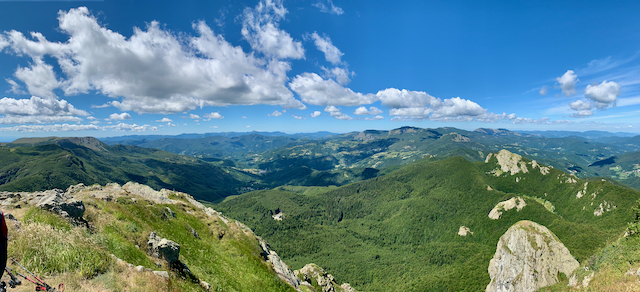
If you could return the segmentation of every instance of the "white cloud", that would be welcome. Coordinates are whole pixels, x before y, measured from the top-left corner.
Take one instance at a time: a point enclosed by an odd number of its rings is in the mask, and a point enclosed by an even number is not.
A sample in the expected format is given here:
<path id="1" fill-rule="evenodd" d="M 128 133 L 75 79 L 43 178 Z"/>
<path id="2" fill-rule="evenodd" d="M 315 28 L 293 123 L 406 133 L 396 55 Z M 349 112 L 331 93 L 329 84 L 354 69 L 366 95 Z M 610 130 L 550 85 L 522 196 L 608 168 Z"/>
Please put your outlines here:
<path id="1" fill-rule="evenodd" d="M 165 123 L 166 121 L 166 123 L 174 121 L 172 119 L 165 117 L 160 120 L 156 120 L 155 122 L 160 122 Z"/>
<path id="2" fill-rule="evenodd" d="M 576 111 L 577 112 L 571 115 L 573 117 L 579 118 L 593 115 L 593 104 L 590 102 L 585 102 L 581 100 L 576 100 L 578 101 L 572 102 L 569 105 L 571 109 Z"/>
<path id="3" fill-rule="evenodd" d="M 326 77 L 336 79 L 337 83 L 344 86 L 350 82 L 350 76 L 354 75 L 354 72 L 351 72 L 347 69 L 336 67 L 329 69 L 322 67 L 322 70 L 325 71 L 325 75 Z"/>
<path id="4" fill-rule="evenodd" d="M 480 117 L 488 111 L 475 102 L 457 97 L 443 100 L 432 96 L 425 92 L 417 91 L 399 90 L 394 88 L 390 88 L 380 91 L 376 94 L 383 105 L 392 108 L 389 115 L 397 116 L 402 120 L 411 119 L 424 120 L 424 119 L 449 121 L 450 120 L 458 120 L 463 121 L 472 120 L 477 117 Z"/>
<path id="5" fill-rule="evenodd" d="M 53 66 L 47 64 L 39 57 L 33 57 L 34 64 L 33 62 L 30 67 L 18 67 L 15 73 L 16 78 L 25 83 L 30 94 L 47 98 L 54 98 L 58 97 L 52 92 L 62 84 L 57 79 L 53 70 Z"/>
<path id="6" fill-rule="evenodd" d="M 289 84 L 289 87 L 299 95 L 304 102 L 314 105 L 318 105 L 327 106 L 334 105 L 353 106 L 357 105 L 370 104 L 376 101 L 377 97 L 372 94 L 367 94 L 357 93 L 348 88 L 343 87 L 331 79 L 324 79 L 320 76 L 314 73 L 304 73 L 296 76 Z"/>
<path id="7" fill-rule="evenodd" d="M 382 116 L 378 115 L 373 117 L 368 117 L 363 120 L 382 120 L 385 118 Z"/>
<path id="8" fill-rule="evenodd" d="M 204 117 L 210 119 L 221 119 L 225 118 L 218 112 L 210 112 L 212 113 L 205 114 Z"/>
<path id="9" fill-rule="evenodd" d="M 317 117 L 321 115 L 321 112 L 319 111 L 315 111 L 311 114 L 309 115 L 313 118 Z"/>
<path id="10" fill-rule="evenodd" d="M 242 21 L 243 26 L 241 32 L 243 36 L 249 43 L 253 50 L 263 53 L 267 57 L 272 58 L 287 59 L 285 58 L 298 59 L 304 58 L 304 49 L 301 42 L 293 40 L 289 33 L 279 29 L 278 22 L 283 19 L 288 10 L 283 7 L 282 0 L 261 0 L 255 8 L 245 8 Z"/>
<path id="11" fill-rule="evenodd" d="M 89 116 L 88 112 L 76 108 L 65 100 L 47 99 L 40 98 L 40 97 L 33 96 L 29 99 L 14 99 L 5 97 L 0 100 L 0 114 L 8 115 L 23 116 Z"/>
<path id="12" fill-rule="evenodd" d="M 65 132 L 76 131 L 97 130 L 101 130 L 102 128 L 98 126 L 94 125 L 81 125 L 73 124 L 75 125 L 63 124 L 56 124 L 52 125 L 22 125 L 10 127 L 0 127 L 0 132 Z"/>
<path id="13" fill-rule="evenodd" d="M 286 108 L 306 108 L 285 85 L 288 79 L 286 74 L 291 68 L 290 63 L 272 58 L 267 59 L 256 57 L 253 52 L 245 53 L 241 47 L 234 47 L 221 36 L 216 34 L 203 22 L 193 23 L 198 36 L 171 33 L 156 22 L 149 23 L 145 30 L 134 27 L 132 36 L 128 38 L 99 24 L 86 7 L 59 12 L 59 30 L 70 36 L 66 42 L 50 42 L 41 33 L 32 33 L 32 40 L 15 30 L 4 34 L 13 53 L 30 56 L 34 63 L 29 68 L 19 68 L 15 76 L 25 84 L 30 92 L 40 92 L 45 96 L 53 96 L 52 89 L 61 88 L 67 96 L 95 90 L 110 97 L 123 99 L 109 103 L 123 111 L 134 111 L 140 113 L 178 113 L 205 106 L 246 105 L 261 104 L 280 105 Z M 49 66 L 42 61 L 45 55 L 56 58 L 64 77 L 58 81 Z M 282 11 L 282 5 L 268 1 L 257 6 L 264 10 Z M 264 16 L 257 13 L 255 17 L 263 20 Z"/>
<path id="14" fill-rule="evenodd" d="M 112 130 L 122 132 L 126 131 L 130 131 L 141 132 L 149 130 L 154 131 L 158 130 L 158 128 L 154 126 L 146 125 L 129 124 L 123 123 L 119 123 L 119 124 L 111 126 L 107 126 L 103 127 L 103 129 L 108 130 Z"/>
<path id="15" fill-rule="evenodd" d="M 17 94 L 25 94 L 27 93 L 22 90 L 21 91 L 21 87 L 18 83 L 11 79 L 5 79 L 5 81 L 11 85 L 11 89 L 8 91 Z"/>
<path id="16" fill-rule="evenodd" d="M 90 124 L 92 124 L 96 125 L 102 123 L 100 121 L 94 120 L 96 121 L 91 121 Z"/>
<path id="17" fill-rule="evenodd" d="M 367 107 L 361 106 L 354 111 L 354 114 L 359 115 L 378 115 L 382 113 L 383 113 L 383 111 L 375 107 L 370 107 L 368 111 L 366 108 Z"/>
<path id="18" fill-rule="evenodd" d="M 245 116 L 240 117 L 243 119 L 247 119 L 247 117 Z"/>
<path id="19" fill-rule="evenodd" d="M 128 120 L 132 119 L 131 115 L 125 112 L 126 113 L 119 113 L 121 114 L 114 113 L 109 116 L 108 120 Z"/>
<path id="20" fill-rule="evenodd" d="M 340 120 L 352 120 L 353 118 L 341 112 L 340 109 L 339 109 L 334 106 L 328 106 L 323 110 L 326 112 L 327 112 L 333 117 Z"/>
<path id="21" fill-rule="evenodd" d="M 588 110 L 592 109 L 593 105 L 589 102 L 585 102 L 581 100 L 576 100 L 578 101 L 572 102 L 569 105 L 571 109 L 578 111 L 584 110 Z"/>
<path id="22" fill-rule="evenodd" d="M 269 116 L 273 116 L 277 117 L 282 116 L 283 113 L 279 111 L 276 110 L 272 113 L 267 115 Z"/>
<path id="23" fill-rule="evenodd" d="M 292 114 L 292 117 L 296 119 L 300 120 L 304 119 L 304 117 L 295 115 Z"/>
<path id="24" fill-rule="evenodd" d="M 198 120 L 202 118 L 198 115 L 194 114 L 190 114 L 189 117 L 191 119 Z"/>
<path id="25" fill-rule="evenodd" d="M 548 92 L 548 87 L 546 86 L 544 86 L 540 89 L 539 94 L 545 96 L 546 96 Z"/>
<path id="26" fill-rule="evenodd" d="M 556 78 L 556 80 L 560 85 L 563 94 L 568 97 L 574 96 L 576 92 L 575 87 L 577 80 L 578 82 L 577 76 L 572 69 L 567 71 L 560 77 Z"/>
<path id="27" fill-rule="evenodd" d="M 79 122 L 83 120 L 79 117 L 71 116 L 5 116 L 0 118 L 0 124 L 44 124 L 48 123 L 69 122 Z"/>
<path id="28" fill-rule="evenodd" d="M 335 6 L 332 0 L 326 0 L 326 4 L 322 2 L 324 0 L 320 0 L 319 2 L 312 4 L 312 5 L 317 8 L 321 10 L 320 11 L 324 13 L 328 13 L 338 15 L 342 15 L 344 12 L 342 8 Z"/>
<path id="29" fill-rule="evenodd" d="M 176 127 L 176 125 L 170 122 L 167 122 L 167 127 Z"/>
<path id="30" fill-rule="evenodd" d="M 596 107 L 601 108 L 605 108 L 615 103 L 617 98 L 620 93 L 620 85 L 613 81 L 608 81 L 604 80 L 601 84 L 595 85 L 587 85 L 585 92 L 585 97 L 595 102 Z"/>
<path id="31" fill-rule="evenodd" d="M 320 51 L 324 53 L 326 60 L 333 64 L 333 65 L 337 65 L 342 63 L 341 58 L 344 54 L 337 47 L 332 44 L 331 39 L 327 36 L 322 37 L 316 33 L 318 32 L 314 32 L 309 35 L 314 41 L 316 48 Z"/>

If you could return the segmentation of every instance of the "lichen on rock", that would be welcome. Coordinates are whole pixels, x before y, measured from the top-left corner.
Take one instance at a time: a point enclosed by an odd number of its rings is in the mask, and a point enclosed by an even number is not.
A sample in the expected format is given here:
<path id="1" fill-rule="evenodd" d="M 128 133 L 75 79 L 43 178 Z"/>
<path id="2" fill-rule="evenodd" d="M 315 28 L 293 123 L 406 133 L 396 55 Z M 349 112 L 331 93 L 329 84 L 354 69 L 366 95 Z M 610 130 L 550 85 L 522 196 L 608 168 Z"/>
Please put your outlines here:
<path id="1" fill-rule="evenodd" d="M 572 274 L 575 269 L 579 267 L 579 263 L 575 260 L 568 250 L 553 233 L 543 226 L 531 221 L 523 220 L 511 226 L 498 242 L 496 252 L 489 264 L 488 270 L 491 280 L 486 289 L 487 292 L 511 292 L 515 291 L 532 292 L 542 287 L 553 285 L 559 281 L 559 275 L 563 274 L 567 277 Z"/>

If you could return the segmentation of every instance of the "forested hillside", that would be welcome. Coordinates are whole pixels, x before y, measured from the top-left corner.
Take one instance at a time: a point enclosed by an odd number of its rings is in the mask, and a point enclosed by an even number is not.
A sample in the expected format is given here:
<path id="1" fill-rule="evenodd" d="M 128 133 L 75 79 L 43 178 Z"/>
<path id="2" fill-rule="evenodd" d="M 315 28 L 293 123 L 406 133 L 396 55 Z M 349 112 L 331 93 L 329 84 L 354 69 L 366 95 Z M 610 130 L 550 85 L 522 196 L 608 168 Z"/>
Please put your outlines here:
<path id="1" fill-rule="evenodd" d="M 553 231 L 579 261 L 587 259 L 605 245 L 608 239 L 619 236 L 633 216 L 629 206 L 640 197 L 640 193 L 602 180 L 587 182 L 574 176 L 503 151 L 482 161 L 473 162 L 457 157 L 434 161 L 422 160 L 387 175 L 333 189 L 311 188 L 281 188 L 250 193 L 228 199 L 215 206 L 218 210 L 246 223 L 259 234 L 269 240 L 294 269 L 307 262 L 316 262 L 333 274 L 349 280 L 355 288 L 367 291 L 482 291 L 489 281 L 487 267 L 499 238 L 513 223 L 526 219 L 544 225 Z M 498 203 L 512 200 L 518 203 L 518 207 L 507 211 Z M 474 233 L 463 236 L 457 235 L 462 226 Z M 489 218 L 490 213 L 502 213 L 497 220 Z M 281 212 L 282 222 L 271 217 Z"/>

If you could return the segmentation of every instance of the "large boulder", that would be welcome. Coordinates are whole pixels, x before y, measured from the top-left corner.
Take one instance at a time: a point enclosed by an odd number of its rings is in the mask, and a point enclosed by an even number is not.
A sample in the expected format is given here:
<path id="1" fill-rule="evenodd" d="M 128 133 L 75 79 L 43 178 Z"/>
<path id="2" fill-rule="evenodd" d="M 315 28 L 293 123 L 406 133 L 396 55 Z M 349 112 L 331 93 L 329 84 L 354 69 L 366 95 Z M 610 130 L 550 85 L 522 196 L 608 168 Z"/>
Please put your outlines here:
<path id="1" fill-rule="evenodd" d="M 524 220 L 512 225 L 504 235 L 500 238 L 495 255 L 490 262 L 488 270 L 491 280 L 486 289 L 487 292 L 533 292 L 542 287 L 553 285 L 558 282 L 561 274 L 568 278 L 579 265 L 567 249 L 552 232 L 545 227 L 534 222 Z"/>
<path id="2" fill-rule="evenodd" d="M 154 256 L 158 258 L 163 258 L 170 264 L 177 263 L 179 260 L 180 245 L 177 243 L 168 239 L 159 237 L 155 232 L 151 232 L 148 238 L 148 245 L 150 253 Z"/>
<path id="3" fill-rule="evenodd" d="M 85 211 L 85 207 L 83 202 L 75 199 L 58 189 L 48 190 L 38 194 L 42 196 L 36 204 L 37 207 L 57 213 L 66 218 L 69 218 L 77 220 L 82 220 L 83 215 Z"/>

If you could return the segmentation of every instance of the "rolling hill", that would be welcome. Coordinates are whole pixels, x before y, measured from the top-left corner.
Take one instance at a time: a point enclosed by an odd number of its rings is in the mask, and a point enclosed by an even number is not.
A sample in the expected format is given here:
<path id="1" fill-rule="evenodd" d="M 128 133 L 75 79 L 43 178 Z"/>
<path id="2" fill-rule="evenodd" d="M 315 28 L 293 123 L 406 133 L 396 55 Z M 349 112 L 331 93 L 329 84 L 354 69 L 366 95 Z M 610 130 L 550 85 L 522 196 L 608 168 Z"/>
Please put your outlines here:
<path id="1" fill-rule="evenodd" d="M 308 262 L 318 263 L 334 275 L 347 279 L 357 289 L 367 291 L 482 291 L 489 281 L 487 267 L 499 238 L 510 226 L 521 220 L 531 220 L 551 229 L 579 261 L 586 261 L 609 241 L 621 235 L 632 218 L 631 206 L 640 196 L 639 192 L 601 180 L 585 181 L 574 176 L 505 151 L 487 156 L 484 161 L 469 161 L 458 156 L 440 160 L 426 159 L 418 161 L 386 175 L 336 188 L 320 188 L 284 187 L 266 191 L 253 192 L 229 198 L 215 206 L 219 211 L 244 222 L 271 243 L 294 269 Z M 463 237 L 457 234 L 463 226 L 474 233 Z M 505 207 L 511 201 L 519 207 L 507 211 Z M 501 213 L 495 221 L 487 215 Z M 280 214 L 282 221 L 274 220 L 272 215 Z"/>
<path id="2" fill-rule="evenodd" d="M 202 200 L 215 201 L 230 195 L 240 194 L 244 189 L 252 189 L 253 178 L 249 175 L 221 165 L 186 156 L 179 155 L 159 150 L 126 145 L 109 146 L 94 138 L 63 138 L 21 139 L 0 148 L 0 190 L 11 191 L 38 191 L 55 188 L 65 189 L 70 185 L 81 183 L 88 185 L 114 182 L 122 184 L 133 181 L 149 185 L 157 189 L 164 188 L 187 192 Z"/>

